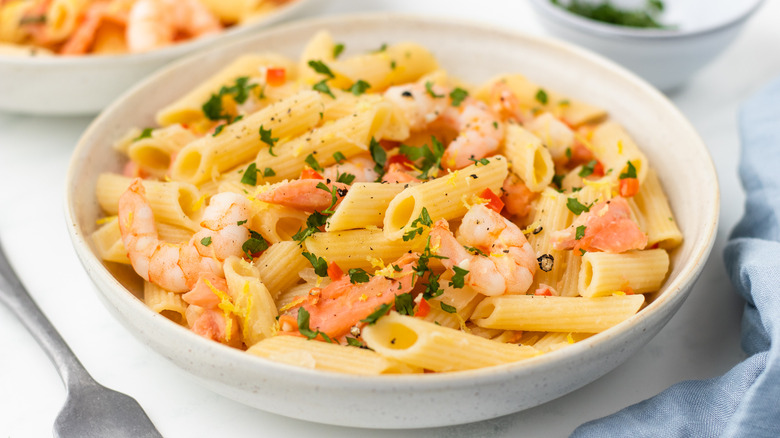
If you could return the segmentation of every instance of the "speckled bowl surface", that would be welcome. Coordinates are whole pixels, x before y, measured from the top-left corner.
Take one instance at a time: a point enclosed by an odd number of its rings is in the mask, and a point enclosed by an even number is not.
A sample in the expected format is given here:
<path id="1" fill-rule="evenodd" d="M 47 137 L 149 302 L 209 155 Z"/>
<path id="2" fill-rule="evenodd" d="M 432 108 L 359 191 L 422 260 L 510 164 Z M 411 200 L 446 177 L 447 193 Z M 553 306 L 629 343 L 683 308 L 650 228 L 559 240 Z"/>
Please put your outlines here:
<path id="1" fill-rule="evenodd" d="M 303 12 L 304 8 L 312 4 L 312 0 L 297 0 L 284 5 L 255 21 L 228 29 L 215 35 L 196 39 L 144 53 L 113 55 L 64 56 L 23 56 L 0 54 L 0 111 L 16 113 L 42 115 L 77 115 L 96 114 L 147 75 L 182 57 L 223 42 L 236 40 L 266 26 L 291 18 Z"/>
<path id="2" fill-rule="evenodd" d="M 674 314 L 686 298 L 705 263 L 715 238 L 719 198 L 716 174 L 704 143 L 683 115 L 659 92 L 632 74 L 610 62 L 566 44 L 469 23 L 399 15 L 382 14 L 323 18 L 286 25 L 181 61 L 145 80 L 109 106 L 91 125 L 83 135 L 73 155 L 67 182 L 67 221 L 74 246 L 107 309 L 138 338 L 214 391 L 256 408 L 296 418 L 331 424 L 375 428 L 412 428 L 459 424 L 492 418 L 530 408 L 577 389 L 612 370 L 649 341 Z M 365 377 L 314 371 L 264 360 L 201 338 L 150 310 L 137 298 L 142 295 L 140 279 L 126 267 L 101 263 L 88 237 L 101 213 L 93 194 L 99 172 L 120 170 L 125 160 L 110 145 L 130 127 L 151 125 L 156 110 L 185 92 L 239 54 L 268 49 L 296 58 L 311 35 L 326 28 L 354 54 L 394 42 L 413 39 L 431 49 L 448 72 L 476 83 L 503 72 L 519 72 L 542 85 L 607 109 L 634 137 L 660 175 L 686 241 L 672 253 L 672 270 L 661 291 L 648 297 L 652 301 L 644 310 L 617 326 L 574 345 L 523 362 L 472 371 L 443 374 Z"/>

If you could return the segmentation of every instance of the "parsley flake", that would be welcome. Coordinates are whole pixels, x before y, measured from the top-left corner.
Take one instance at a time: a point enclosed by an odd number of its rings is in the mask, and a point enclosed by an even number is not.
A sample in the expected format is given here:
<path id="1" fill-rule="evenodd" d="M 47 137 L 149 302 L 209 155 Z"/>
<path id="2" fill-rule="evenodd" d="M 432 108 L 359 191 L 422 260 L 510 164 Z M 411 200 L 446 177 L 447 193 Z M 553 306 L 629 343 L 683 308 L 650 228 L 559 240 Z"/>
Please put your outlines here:
<path id="1" fill-rule="evenodd" d="M 384 168 L 386 164 L 387 160 L 387 155 L 384 149 L 376 139 L 372 137 L 369 146 L 369 150 L 372 158 L 376 164 L 374 169 L 380 176 L 384 174 Z"/>
<path id="2" fill-rule="evenodd" d="M 313 87 L 314 90 L 328 95 L 333 99 L 337 98 L 335 96 L 330 89 L 330 87 L 326 84 L 327 79 L 325 79 L 321 81 L 316 83 Z"/>
<path id="3" fill-rule="evenodd" d="M 548 102 L 548 96 L 545 90 L 541 88 L 539 88 L 535 96 L 536 100 L 543 105 L 546 105 Z"/>
<path id="4" fill-rule="evenodd" d="M 567 198 L 567 207 L 570 211 L 576 215 L 580 215 L 584 212 L 588 212 L 593 204 L 587 205 L 587 206 L 581 203 L 575 198 Z"/>
<path id="5" fill-rule="evenodd" d="M 335 76 L 326 64 L 321 61 L 317 60 L 308 60 L 308 64 L 315 72 L 326 75 L 330 78 L 335 78 Z"/>
<path id="6" fill-rule="evenodd" d="M 131 141 L 134 142 L 141 140 L 145 138 L 151 138 L 152 136 L 153 128 L 149 127 L 143 129 L 139 136 L 138 136 Z"/>
<path id="7" fill-rule="evenodd" d="M 306 164 L 310 166 L 313 170 L 318 171 L 322 171 L 324 170 L 313 155 L 314 154 L 309 154 L 304 160 Z"/>
<path id="8" fill-rule="evenodd" d="M 209 236 L 204 238 L 200 240 L 201 245 L 208 247 L 212 242 L 212 238 Z"/>
<path id="9" fill-rule="evenodd" d="M 260 253 L 264 251 L 268 248 L 268 244 L 266 240 L 258 233 L 252 230 L 249 230 L 250 234 L 250 238 L 242 244 L 242 250 L 248 258 L 252 258 L 256 254 Z"/>
<path id="10" fill-rule="evenodd" d="M 468 98 L 468 92 L 461 88 L 457 87 L 450 92 L 449 96 L 451 99 L 451 106 L 458 107 L 467 96 Z"/>
<path id="11" fill-rule="evenodd" d="M 427 81 L 425 84 L 426 91 L 431 97 L 436 98 L 442 98 L 446 96 L 442 94 L 441 95 L 437 94 L 433 91 L 433 85 L 434 85 L 432 81 Z"/>
<path id="12" fill-rule="evenodd" d="M 380 318 L 386 314 L 391 308 L 391 304 L 385 303 L 376 308 L 376 310 L 360 321 L 371 325 L 375 324 L 378 320 Z"/>
<path id="13" fill-rule="evenodd" d="M 350 279 L 350 283 L 354 284 L 367 282 L 371 279 L 369 275 L 363 268 L 353 268 L 348 270 L 348 274 Z"/>
<path id="14" fill-rule="evenodd" d="M 257 171 L 256 163 L 250 163 L 245 171 L 242 176 L 240 183 L 255 186 L 257 183 L 257 175 L 258 169 Z"/>
<path id="15" fill-rule="evenodd" d="M 586 226 L 582 225 L 581 225 L 577 227 L 575 233 L 575 240 L 581 240 L 585 235 Z"/>
<path id="16" fill-rule="evenodd" d="M 345 48 L 345 45 L 342 43 L 338 43 L 334 45 L 333 50 L 333 57 L 334 59 L 338 58 Z"/>
<path id="17" fill-rule="evenodd" d="M 353 95 L 358 96 L 365 93 L 371 86 L 370 84 L 363 80 L 359 80 L 353 84 L 347 91 L 351 92 Z"/>
<path id="18" fill-rule="evenodd" d="M 342 152 L 338 151 L 332 155 L 335 161 L 339 164 L 344 161 L 346 160 L 346 158 Z"/>
<path id="19" fill-rule="evenodd" d="M 305 251 L 301 253 L 311 264 L 314 269 L 316 274 L 320 277 L 327 277 L 328 275 L 327 273 L 328 265 L 324 258 L 318 257 L 314 254 Z"/>
<path id="20" fill-rule="evenodd" d="M 455 288 L 463 288 L 465 283 L 465 277 L 469 272 L 468 270 L 461 268 L 457 266 L 453 266 L 454 274 L 449 283 L 449 285 Z"/>
<path id="21" fill-rule="evenodd" d="M 414 314 L 414 303 L 412 297 L 410 293 L 404 293 L 402 294 L 396 295 L 394 302 L 396 311 L 402 315 L 410 315 L 410 316 Z"/>
<path id="22" fill-rule="evenodd" d="M 457 312 L 457 311 L 456 307 L 449 305 L 443 302 L 440 302 L 441 309 L 446 312 L 449 313 L 453 314 Z"/>
<path id="23" fill-rule="evenodd" d="M 587 164 L 583 165 L 583 166 L 578 174 L 579 176 L 584 178 L 593 174 L 595 167 L 598 163 L 598 161 L 594 159 L 594 160 L 589 161 Z"/>
<path id="24" fill-rule="evenodd" d="M 628 161 L 627 164 L 627 170 L 619 175 L 619 179 L 637 178 L 637 174 L 636 169 L 631 162 L 632 161 Z"/>

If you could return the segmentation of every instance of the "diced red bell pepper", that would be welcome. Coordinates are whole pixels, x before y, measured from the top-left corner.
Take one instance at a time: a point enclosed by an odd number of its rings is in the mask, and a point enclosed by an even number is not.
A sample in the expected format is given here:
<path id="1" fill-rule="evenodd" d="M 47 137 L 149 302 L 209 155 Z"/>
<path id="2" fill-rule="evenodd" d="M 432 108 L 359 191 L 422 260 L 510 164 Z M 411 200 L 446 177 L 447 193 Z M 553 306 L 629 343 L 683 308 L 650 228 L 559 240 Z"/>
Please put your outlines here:
<path id="1" fill-rule="evenodd" d="M 284 68 L 268 68 L 266 74 L 266 83 L 271 86 L 279 86 L 283 85 L 286 81 L 286 72 Z"/>
<path id="2" fill-rule="evenodd" d="M 484 199 L 488 199 L 487 207 L 499 213 L 501 212 L 505 204 L 504 203 L 499 196 L 494 193 L 490 188 L 486 188 L 479 196 Z"/>

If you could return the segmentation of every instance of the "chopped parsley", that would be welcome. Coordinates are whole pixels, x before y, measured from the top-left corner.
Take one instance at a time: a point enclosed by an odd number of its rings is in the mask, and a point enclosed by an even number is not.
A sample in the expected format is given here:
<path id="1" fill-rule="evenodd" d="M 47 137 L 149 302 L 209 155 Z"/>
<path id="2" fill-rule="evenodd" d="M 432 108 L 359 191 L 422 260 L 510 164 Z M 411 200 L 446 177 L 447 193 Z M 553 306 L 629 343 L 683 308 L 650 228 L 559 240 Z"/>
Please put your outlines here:
<path id="1" fill-rule="evenodd" d="M 468 270 L 461 268 L 457 266 L 453 266 L 454 274 L 449 283 L 449 285 L 455 288 L 463 288 L 465 283 L 465 277 L 469 272 Z"/>
<path id="2" fill-rule="evenodd" d="M 250 163 L 247 168 L 244 172 L 240 181 L 243 185 L 244 184 L 255 186 L 257 183 L 257 175 L 258 169 L 257 171 L 256 163 Z"/>
<path id="3" fill-rule="evenodd" d="M 577 227 L 575 233 L 575 240 L 581 240 L 585 235 L 586 226 L 582 225 L 581 225 Z"/>
<path id="4" fill-rule="evenodd" d="M 369 146 L 369 150 L 372 158 L 376 164 L 375 165 L 374 169 L 380 176 L 384 174 L 384 168 L 386 164 L 387 160 L 387 155 L 384 149 L 376 139 L 372 137 Z"/>
<path id="5" fill-rule="evenodd" d="M 580 215 L 584 212 L 588 212 L 593 204 L 585 205 L 581 203 L 575 198 L 567 198 L 567 207 L 570 211 L 576 215 Z"/>
<path id="6" fill-rule="evenodd" d="M 348 275 L 350 279 L 350 283 L 354 284 L 367 282 L 371 279 L 369 275 L 363 268 L 353 268 L 348 270 Z"/>
<path id="7" fill-rule="evenodd" d="M 489 164 L 489 160 L 487 158 L 475 159 L 473 156 L 468 159 L 476 164 L 474 165 L 485 165 Z"/>
<path id="8" fill-rule="evenodd" d="M 235 121 L 231 114 L 224 112 L 222 101 L 224 96 L 230 96 L 237 104 L 243 104 L 248 98 L 252 89 L 259 85 L 255 83 L 249 83 L 249 76 L 237 77 L 234 84 L 230 86 L 222 86 L 218 93 L 212 94 L 207 102 L 203 104 L 201 108 L 204 114 L 208 119 L 213 121 L 224 120 L 229 124 Z"/>
<path id="9" fill-rule="evenodd" d="M 379 48 L 372 52 L 375 53 L 379 53 L 384 52 L 387 48 L 388 47 L 387 43 L 383 43 Z"/>
<path id="10" fill-rule="evenodd" d="M 628 161 L 627 164 L 627 170 L 619 175 L 619 179 L 637 178 L 637 174 L 636 169 L 631 162 L 632 161 Z"/>
<path id="11" fill-rule="evenodd" d="M 427 300 L 440 295 L 443 293 L 443 289 L 440 289 L 438 280 L 440 276 L 433 273 L 428 264 L 431 258 L 445 259 L 446 257 L 433 254 L 430 249 L 430 236 L 428 236 L 425 247 L 416 264 L 413 269 L 413 280 L 417 278 L 422 278 L 427 274 L 427 278 L 428 282 L 425 286 L 423 293 L 423 298 Z"/>
<path id="12" fill-rule="evenodd" d="M 546 105 L 548 102 L 548 97 L 547 93 L 544 89 L 540 88 L 537 92 L 535 96 L 536 100 L 543 105 Z"/>
<path id="13" fill-rule="evenodd" d="M 372 325 L 376 323 L 378 319 L 385 315 L 391 308 L 391 304 L 385 303 L 376 308 L 375 311 L 370 314 L 365 318 L 360 321 L 364 322 L 370 325 Z"/>
<path id="14" fill-rule="evenodd" d="M 326 64 L 321 61 L 317 60 L 308 60 L 308 64 L 315 72 L 326 75 L 330 78 L 335 78 L 335 76 Z"/>
<path id="15" fill-rule="evenodd" d="M 457 311 L 456 307 L 449 305 L 443 302 L 440 302 L 441 309 L 446 312 L 449 313 L 453 314 L 457 312 Z"/>
<path id="16" fill-rule="evenodd" d="M 309 326 L 310 322 L 310 314 L 305 308 L 301 307 L 298 310 L 297 322 L 299 331 L 302 335 L 304 335 L 307 339 L 311 340 L 315 338 L 320 334 L 328 343 L 333 343 L 333 340 L 324 333 L 318 330 L 311 330 Z"/>
<path id="17" fill-rule="evenodd" d="M 370 84 L 365 81 L 361 80 L 359 80 L 353 84 L 347 91 L 350 91 L 353 95 L 358 96 L 366 92 L 371 86 Z"/>
<path id="18" fill-rule="evenodd" d="M 263 177 L 271 177 L 276 175 L 275 171 L 271 168 L 269 167 L 265 167 L 263 173 Z"/>
<path id="19" fill-rule="evenodd" d="M 367 348 L 364 344 L 357 339 L 355 338 L 350 337 L 346 337 L 346 339 L 348 346 L 356 347 L 361 348 Z"/>
<path id="20" fill-rule="evenodd" d="M 428 211 L 426 207 L 423 207 L 421 212 L 418 218 L 411 222 L 411 227 L 416 227 L 407 232 L 403 236 L 403 240 L 408 241 L 414 239 L 418 235 L 422 235 L 423 231 L 422 226 L 431 227 L 433 223 Z"/>
<path id="21" fill-rule="evenodd" d="M 327 84 L 327 79 L 323 79 L 322 81 L 316 83 L 313 87 L 314 90 L 328 95 L 334 99 L 336 98 L 335 96 L 330 89 L 330 88 Z"/>
<path id="22" fill-rule="evenodd" d="M 414 314 L 414 303 L 412 297 L 410 293 L 404 293 L 402 294 L 396 295 L 394 302 L 396 311 L 402 315 L 410 315 L 410 316 Z"/>
<path id="23" fill-rule="evenodd" d="M 467 91 L 456 86 L 456 88 L 450 92 L 449 96 L 451 99 L 451 105 L 455 107 L 459 106 L 462 102 L 468 95 Z"/>
<path id="24" fill-rule="evenodd" d="M 489 256 L 488 255 L 478 248 L 469 246 L 464 246 L 465 249 L 472 254 L 476 255 L 480 255 L 485 257 Z"/>
<path id="25" fill-rule="evenodd" d="M 333 57 L 334 59 L 338 58 L 345 48 L 345 45 L 342 43 L 338 43 L 334 45 L 333 50 Z"/>
<path id="26" fill-rule="evenodd" d="M 212 137 L 215 137 L 221 133 L 226 125 L 222 124 L 217 126 L 213 134 L 212 133 Z"/>
<path id="27" fill-rule="evenodd" d="M 434 136 L 431 136 L 432 142 L 430 148 L 427 144 L 419 147 L 401 145 L 399 149 L 399 153 L 406 156 L 411 161 L 416 162 L 422 159 L 418 166 L 422 172 L 419 176 L 420 179 L 427 179 L 431 177 L 430 173 L 436 173 L 441 167 L 441 162 L 445 149 L 442 143 Z"/>
<path id="28" fill-rule="evenodd" d="M 594 159 L 590 161 L 584 165 L 583 166 L 578 174 L 579 176 L 584 178 L 593 174 L 595 167 L 598 163 L 598 161 Z"/>
<path id="29" fill-rule="evenodd" d="M 131 141 L 135 142 L 145 138 L 151 138 L 152 136 L 153 128 L 149 127 L 143 129 L 139 136 L 138 136 Z"/>
<path id="30" fill-rule="evenodd" d="M 327 277 L 328 265 L 324 258 L 318 257 L 314 254 L 305 251 L 301 253 L 311 264 L 314 269 L 316 274 L 320 277 Z"/>
<path id="31" fill-rule="evenodd" d="M 442 98 L 446 96 L 437 94 L 433 91 L 433 85 L 434 85 L 432 81 L 427 81 L 425 84 L 426 91 L 431 97 L 436 98 Z"/>
<path id="32" fill-rule="evenodd" d="M 555 174 L 552 179 L 552 183 L 555 184 L 560 190 L 562 187 L 563 179 L 565 178 L 565 174 Z"/>
<path id="33" fill-rule="evenodd" d="M 310 153 L 304 160 L 306 164 L 314 170 L 317 171 L 322 171 L 324 170 L 313 155 L 313 154 Z"/>
<path id="34" fill-rule="evenodd" d="M 572 156 L 572 151 L 571 147 L 567 147 L 565 151 L 565 155 L 567 158 L 567 159 L 571 160 Z"/>
<path id="35" fill-rule="evenodd" d="M 246 254 L 247 258 L 252 258 L 256 254 L 258 254 L 264 251 L 268 248 L 268 244 L 266 240 L 258 233 L 252 230 L 249 230 L 250 234 L 250 238 L 242 244 L 242 251 Z"/>
<path id="36" fill-rule="evenodd" d="M 647 0 L 645 4 L 644 8 L 624 9 L 615 5 L 611 1 L 596 2 L 577 0 L 573 0 L 562 5 L 558 0 L 551 0 L 552 3 L 569 11 L 575 14 L 598 21 L 623 26 L 643 28 L 671 28 L 659 22 L 658 19 L 660 14 L 664 8 L 664 3 L 660 0 Z"/>
<path id="37" fill-rule="evenodd" d="M 336 182 L 343 183 L 349 185 L 353 183 L 356 178 L 357 177 L 353 174 L 349 173 L 342 173 L 337 176 Z"/>
<path id="38" fill-rule="evenodd" d="M 210 236 L 204 238 L 200 240 L 201 245 L 208 247 L 212 242 L 212 239 Z"/>
<path id="39" fill-rule="evenodd" d="M 335 161 L 340 164 L 341 162 L 346 160 L 346 158 L 342 152 L 338 151 L 332 155 Z"/>
<path id="40" fill-rule="evenodd" d="M 262 124 L 259 129 L 260 140 L 265 143 L 269 146 L 269 154 L 273 156 L 277 156 L 273 152 L 273 147 L 279 139 L 272 137 L 272 130 L 270 129 L 266 130 Z"/>

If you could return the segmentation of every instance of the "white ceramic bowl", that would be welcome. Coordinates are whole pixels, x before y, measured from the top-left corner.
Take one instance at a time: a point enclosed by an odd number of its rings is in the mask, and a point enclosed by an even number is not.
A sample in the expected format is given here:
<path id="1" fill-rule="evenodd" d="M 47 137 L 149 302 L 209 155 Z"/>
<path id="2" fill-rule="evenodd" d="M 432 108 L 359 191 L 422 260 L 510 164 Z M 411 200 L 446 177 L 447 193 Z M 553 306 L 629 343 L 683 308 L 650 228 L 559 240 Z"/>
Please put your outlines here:
<path id="1" fill-rule="evenodd" d="M 614 25 L 582 17 L 555 5 L 549 0 L 529 0 L 543 26 L 554 36 L 602 54 L 635 72 L 662 91 L 673 91 L 681 86 L 699 70 L 721 54 L 739 34 L 744 24 L 763 2 L 763 0 L 665 0 L 661 23 L 676 26 L 671 29 L 645 29 Z M 644 6 L 644 0 L 612 0 L 613 4 L 627 6 Z M 559 0 L 566 5 L 568 0 Z M 602 1 L 593 0 L 594 4 Z"/>
<path id="2" fill-rule="evenodd" d="M 257 21 L 233 27 L 215 35 L 196 39 L 145 53 L 117 55 L 92 55 L 75 57 L 53 56 L 30 56 L 0 55 L 0 111 L 45 115 L 84 115 L 97 113 L 144 77 L 174 60 L 221 42 L 232 41 L 264 27 L 293 17 L 302 12 L 312 0 L 295 0 L 280 7 Z"/>
<path id="3" fill-rule="evenodd" d="M 218 393 L 266 411 L 322 423 L 375 428 L 411 428 L 458 424 L 492 418 L 536 406 L 587 384 L 613 369 L 650 340 L 674 314 L 690 291 L 707 258 L 715 238 L 719 199 L 716 175 L 706 147 L 683 115 L 660 93 L 618 65 L 563 43 L 467 23 L 384 14 L 316 19 L 287 25 L 179 62 L 145 80 L 105 110 L 84 133 L 72 157 L 67 184 L 67 221 L 73 243 L 105 306 L 142 341 Z M 367 377 L 315 371 L 267 361 L 199 337 L 148 309 L 137 297 L 142 293 L 139 279 L 129 268 L 100 262 L 88 237 L 101 213 L 94 196 L 98 173 L 121 170 L 124 159 L 109 146 L 130 127 L 151 125 L 155 110 L 188 90 L 234 56 L 262 48 L 296 58 L 307 41 L 319 29 L 327 29 L 353 54 L 377 48 L 381 43 L 412 39 L 432 49 L 444 67 L 455 75 L 477 83 L 499 72 L 521 72 L 544 86 L 606 108 L 636 139 L 661 177 L 686 241 L 672 255 L 672 270 L 661 291 L 647 298 L 653 301 L 641 312 L 615 327 L 569 347 L 522 362 L 473 371 L 442 374 Z"/>

